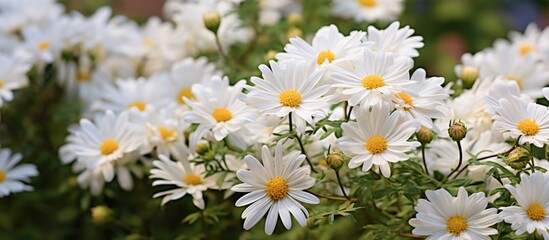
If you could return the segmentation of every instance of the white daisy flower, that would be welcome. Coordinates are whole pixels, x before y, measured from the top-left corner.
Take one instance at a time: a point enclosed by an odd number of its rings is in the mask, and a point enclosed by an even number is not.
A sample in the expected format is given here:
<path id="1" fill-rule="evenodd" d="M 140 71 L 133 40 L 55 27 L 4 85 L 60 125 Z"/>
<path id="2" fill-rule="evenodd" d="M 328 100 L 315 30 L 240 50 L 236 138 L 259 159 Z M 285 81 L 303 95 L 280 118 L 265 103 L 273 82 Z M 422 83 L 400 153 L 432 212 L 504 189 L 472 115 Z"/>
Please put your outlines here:
<path id="1" fill-rule="evenodd" d="M 385 29 L 378 29 L 372 26 L 369 26 L 365 41 L 373 42 L 374 44 L 371 48 L 372 51 L 377 52 L 379 51 L 392 53 L 396 56 L 400 56 L 415 57 L 419 56 L 418 48 L 422 48 L 424 45 L 422 36 L 412 36 L 415 31 L 408 26 L 399 29 L 400 26 L 400 22 L 394 22 Z"/>
<path id="2" fill-rule="evenodd" d="M 496 78 L 496 79 L 492 85 L 490 90 L 488 94 L 485 98 L 486 104 L 485 111 L 492 117 L 496 115 L 497 108 L 499 107 L 499 99 L 505 98 L 510 101 L 514 101 L 514 99 L 519 98 L 523 99 L 527 102 L 533 102 L 528 95 L 522 94 L 520 89 L 518 83 L 514 81 L 508 81 L 504 79 L 500 78 Z"/>
<path id="3" fill-rule="evenodd" d="M 54 60 L 58 58 L 60 53 L 64 46 L 64 43 L 61 38 L 62 34 L 62 29 L 57 25 L 51 23 L 45 27 L 41 28 L 36 25 L 32 25 L 24 28 L 21 33 L 25 42 L 24 44 L 25 50 L 26 50 L 33 54 L 34 58 L 39 61 L 49 63 L 53 62 Z"/>
<path id="4" fill-rule="evenodd" d="M 159 160 L 153 161 L 154 168 L 150 171 L 151 175 L 150 178 L 155 179 L 152 184 L 153 186 L 166 185 L 171 185 L 177 188 L 157 193 L 152 197 L 154 198 L 163 197 L 161 204 L 163 205 L 172 200 L 176 200 L 181 198 L 188 194 L 193 197 L 193 204 L 200 209 L 205 209 L 205 204 L 202 193 L 208 189 L 219 189 L 216 183 L 218 179 L 216 175 L 205 177 L 206 172 L 204 166 L 205 165 L 191 165 L 187 159 L 189 153 L 184 151 L 177 156 L 177 162 L 170 160 L 166 155 L 159 155 Z"/>
<path id="5" fill-rule="evenodd" d="M 332 64 L 337 64 L 353 58 L 359 56 L 357 53 L 360 48 L 358 47 L 365 47 L 365 45 L 361 43 L 361 39 L 365 36 L 365 32 L 352 32 L 348 37 L 341 34 L 336 26 L 332 24 L 332 25 L 323 27 L 318 30 L 313 39 L 311 45 L 299 37 L 291 38 L 289 43 L 284 47 L 285 52 L 276 54 L 276 58 L 282 63 L 295 60 L 302 60 L 308 63 L 316 63 L 320 68 Z"/>
<path id="6" fill-rule="evenodd" d="M 33 190 L 32 186 L 26 185 L 25 182 L 29 182 L 31 177 L 38 176 L 38 172 L 36 166 L 32 164 L 24 164 L 17 166 L 16 165 L 21 161 L 22 157 L 21 153 L 12 154 L 11 149 L 4 148 L 0 150 L 0 198 L 10 195 L 11 193 L 15 193 L 25 191 L 31 191 Z"/>
<path id="7" fill-rule="evenodd" d="M 315 124 L 313 117 L 325 116 L 324 108 L 328 106 L 328 98 L 324 96 L 328 91 L 330 87 L 327 85 L 318 85 L 323 74 L 323 70 L 316 69 L 316 66 L 302 61 L 294 61 L 285 65 L 280 65 L 273 61 L 270 61 L 270 68 L 263 64 L 259 66 L 263 78 L 253 77 L 250 79 L 255 86 L 245 86 L 250 91 L 246 96 L 246 100 L 248 104 L 258 109 L 265 115 L 275 115 L 279 117 L 285 117 L 292 113 L 298 132 L 303 133 L 306 127 L 306 123 L 313 125 Z"/>
<path id="8" fill-rule="evenodd" d="M 306 226 L 307 219 L 309 215 L 307 209 L 298 202 L 299 201 L 309 204 L 318 204 L 320 201 L 317 197 L 303 190 L 311 188 L 315 183 L 315 179 L 310 176 L 310 167 L 298 167 L 303 163 L 305 156 L 296 151 L 290 153 L 284 156 L 282 143 L 279 142 L 276 147 L 274 158 L 266 145 L 262 149 L 262 164 L 253 156 L 247 155 L 244 159 L 251 170 L 241 170 L 237 171 L 237 176 L 243 183 L 234 186 L 231 190 L 237 192 L 248 192 L 234 204 L 238 207 L 249 205 L 242 214 L 244 221 L 244 229 L 248 230 L 259 222 L 266 213 L 267 215 L 265 230 L 266 234 L 271 235 L 275 229 L 279 216 L 285 228 L 289 230 L 292 226 L 291 213 L 301 226 Z"/>
<path id="9" fill-rule="evenodd" d="M 531 175 L 521 174 L 521 182 L 515 186 L 505 185 L 505 187 L 515 198 L 519 206 L 500 207 L 501 211 L 499 215 L 507 223 L 511 224 L 511 229 L 516 230 L 515 234 L 520 235 L 526 232 L 530 234 L 536 231 L 542 234 L 547 234 L 549 227 L 549 198 L 548 191 L 549 193 L 549 177 L 545 174 L 540 172 L 536 172 Z"/>
<path id="10" fill-rule="evenodd" d="M 541 59 L 542 54 L 542 50 L 540 44 L 544 40 L 541 35 L 542 33 L 536 23 L 529 23 L 524 32 L 524 33 L 513 31 L 509 33 L 509 38 L 511 42 L 512 47 L 518 49 L 521 56 L 532 55 L 537 59 Z"/>
<path id="11" fill-rule="evenodd" d="M 242 93 L 242 89 L 246 81 L 239 81 L 233 86 L 229 86 L 229 80 L 227 77 L 221 78 L 215 75 L 211 80 L 209 84 L 197 84 L 193 86 L 192 92 L 195 98 L 194 100 L 184 97 L 184 102 L 192 109 L 183 114 L 183 118 L 186 122 L 199 124 L 197 130 L 192 134 L 190 142 L 191 150 L 194 151 L 195 144 L 210 130 L 216 141 L 221 141 L 230 134 L 240 130 L 244 126 L 255 121 L 257 117 L 257 112 L 239 99 Z"/>
<path id="12" fill-rule="evenodd" d="M 368 171 L 374 165 L 378 166 L 385 177 L 390 177 L 391 173 L 391 169 L 389 163 L 393 163 L 410 159 L 406 153 L 420 146 L 419 142 L 415 141 L 411 142 L 407 140 L 415 133 L 419 126 L 416 121 L 411 120 L 403 121 L 399 118 L 399 114 L 394 112 L 390 114 L 390 108 L 386 104 L 373 106 L 371 112 L 359 108 L 355 113 L 357 122 L 350 122 L 342 124 L 343 136 L 338 140 L 338 144 L 344 153 L 352 158 L 348 164 L 349 168 L 355 168 L 361 166 L 363 171 Z"/>
<path id="13" fill-rule="evenodd" d="M 175 155 L 179 153 L 178 149 L 187 147 L 185 143 L 186 139 L 184 132 L 189 128 L 191 124 L 184 121 L 176 116 L 176 111 L 171 108 L 165 108 L 158 110 L 152 108 L 146 111 L 144 115 L 136 115 L 141 119 L 137 120 L 144 125 L 148 130 L 148 140 L 149 148 L 155 148 L 158 154 L 167 155 L 165 156 Z"/>
<path id="14" fill-rule="evenodd" d="M 448 110 L 444 101 L 450 98 L 448 91 L 441 86 L 444 82 L 444 78 L 440 77 L 436 77 L 426 78 L 426 72 L 422 69 L 417 69 L 412 75 L 411 80 L 413 84 L 406 85 L 406 89 L 393 95 L 392 103 L 399 114 L 406 119 L 418 121 L 421 125 L 438 132 L 439 130 L 434 124 L 432 119 L 437 119 L 445 116 Z"/>
<path id="15" fill-rule="evenodd" d="M 27 86 L 28 84 L 28 79 L 26 74 L 28 70 L 30 70 L 30 65 L 23 62 L 15 56 L 11 56 L 0 54 L 0 107 L 2 107 L 5 101 L 11 101 L 13 98 L 13 92 L 11 91 Z"/>
<path id="16" fill-rule="evenodd" d="M 497 114 L 493 117 L 495 121 L 494 124 L 496 129 L 503 133 L 505 137 L 509 137 L 516 138 L 521 136 L 519 144 L 523 144 L 527 142 L 541 148 L 544 144 L 549 142 L 549 110 L 544 106 L 531 102 L 529 103 L 519 98 L 515 98 L 511 100 L 503 98 L 499 100 L 499 106 L 496 110 Z"/>
<path id="17" fill-rule="evenodd" d="M 362 59 L 350 60 L 352 67 L 347 70 L 334 66 L 332 73 L 332 77 L 334 81 L 333 87 L 342 89 L 342 93 L 349 102 L 349 106 L 355 106 L 359 104 L 365 109 L 371 106 L 376 105 L 384 100 L 387 101 L 395 94 L 402 90 L 404 85 L 414 83 L 409 80 L 409 70 L 412 68 L 413 62 L 409 57 L 396 57 L 390 53 L 378 52 L 374 53 L 365 49 Z"/>
<path id="18" fill-rule="evenodd" d="M 490 235 L 498 234 L 497 230 L 490 227 L 501 221 L 497 214 L 497 209 L 493 208 L 486 209 L 488 204 L 488 200 L 483 192 L 472 194 L 470 197 L 464 187 L 460 187 L 458 192 L 457 197 L 453 197 L 449 192 L 444 189 L 440 189 L 433 191 L 430 190 L 426 191 L 427 200 L 421 198 L 415 208 L 417 212 L 416 218 L 411 219 L 409 222 L 414 228 L 412 233 L 418 235 L 426 235 L 429 240 L 442 239 L 481 239 L 490 240 Z"/>
<path id="19" fill-rule="evenodd" d="M 352 18 L 358 22 L 365 21 L 369 22 L 382 21 L 388 22 L 397 19 L 403 10 L 403 0 L 333 0 L 335 5 L 333 9 L 333 15 L 348 18 Z"/>

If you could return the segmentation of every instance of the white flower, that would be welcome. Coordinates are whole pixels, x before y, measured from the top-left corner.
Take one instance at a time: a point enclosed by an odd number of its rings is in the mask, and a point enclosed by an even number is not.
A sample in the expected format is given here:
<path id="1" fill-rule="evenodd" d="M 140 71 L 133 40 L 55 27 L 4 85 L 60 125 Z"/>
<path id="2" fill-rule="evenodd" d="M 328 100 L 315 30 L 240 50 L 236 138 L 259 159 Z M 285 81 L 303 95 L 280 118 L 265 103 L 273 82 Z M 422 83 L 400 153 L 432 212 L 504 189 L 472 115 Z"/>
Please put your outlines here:
<path id="1" fill-rule="evenodd" d="M 311 125 L 315 124 L 313 117 L 326 115 L 323 110 L 328 104 L 327 102 L 328 98 L 323 96 L 330 90 L 328 85 L 318 85 L 324 71 L 316 69 L 316 66 L 302 61 L 293 61 L 285 65 L 280 65 L 273 61 L 270 61 L 270 68 L 264 64 L 259 66 L 263 78 L 253 77 L 250 79 L 256 86 L 245 86 L 250 91 L 245 98 L 248 104 L 258 109 L 265 115 L 275 115 L 279 117 L 285 117 L 292 113 L 295 123 L 299 132 L 304 133 L 307 122 Z"/>
<path id="2" fill-rule="evenodd" d="M 409 75 L 408 71 L 412 68 L 413 63 L 411 59 L 407 57 L 396 57 L 390 53 L 378 52 L 374 53 L 365 49 L 363 58 L 349 61 L 352 67 L 347 70 L 334 66 L 332 73 L 332 77 L 334 81 L 333 87 L 341 88 L 343 94 L 349 102 L 350 107 L 360 104 L 365 110 L 370 106 L 378 104 L 384 100 L 386 101 L 405 86 L 404 85 L 413 83 L 409 79 Z"/>
<path id="3" fill-rule="evenodd" d="M 475 80 L 479 77 L 480 71 L 481 66 L 484 60 L 484 52 L 479 52 L 473 55 L 469 53 L 466 53 L 461 56 L 461 64 L 455 65 L 454 70 L 455 74 L 460 78 L 465 78 L 468 80 Z"/>
<path id="4" fill-rule="evenodd" d="M 522 94 L 520 89 L 518 83 L 514 81 L 508 81 L 501 78 L 497 78 L 492 85 L 490 90 L 488 96 L 485 97 L 486 104 L 485 111 L 492 117 L 496 115 L 497 108 L 499 107 L 499 99 L 505 98 L 512 102 L 515 98 L 520 98 L 528 102 L 533 102 L 528 95 Z"/>
<path id="5" fill-rule="evenodd" d="M 193 204 L 200 209 L 204 209 L 205 205 L 203 197 L 203 192 L 210 188 L 219 189 L 216 185 L 217 179 L 217 175 L 206 177 L 206 173 L 204 165 L 191 165 L 187 159 L 188 152 L 182 152 L 177 159 L 177 162 L 170 160 L 166 155 L 159 155 L 159 160 L 153 161 L 154 168 L 150 171 L 151 175 L 150 178 L 157 179 L 152 184 L 153 186 L 166 185 L 171 185 L 177 188 L 157 193 L 152 198 L 163 197 L 161 204 L 163 205 L 172 200 L 176 200 L 181 198 L 188 194 L 193 197 Z"/>
<path id="6" fill-rule="evenodd" d="M 267 0 L 260 0 L 258 4 L 260 9 L 258 22 L 262 25 L 269 25 L 267 26 L 273 25 L 279 22 L 282 17 L 287 16 L 293 13 L 298 13 L 302 12 L 301 5 L 298 1 L 292 0 L 279 0 L 275 1 Z"/>
<path id="7" fill-rule="evenodd" d="M 333 15 L 348 18 L 353 18 L 355 21 L 360 22 L 362 21 L 373 22 L 378 20 L 387 22 L 396 19 L 401 13 L 403 9 L 403 0 L 333 0 L 335 5 L 333 9 Z"/>
<path id="8" fill-rule="evenodd" d="M 361 109 L 357 109 L 355 113 L 357 118 L 357 122 L 350 122 L 342 124 L 343 136 L 338 140 L 338 144 L 343 152 L 348 156 L 352 157 L 349 163 L 349 168 L 355 168 L 361 166 L 363 171 L 368 171 L 374 165 L 378 166 L 385 177 L 391 176 L 391 169 L 389 163 L 393 163 L 409 159 L 408 152 L 421 145 L 418 141 L 410 142 L 407 140 L 418 128 L 417 122 L 411 120 L 405 121 L 400 120 L 397 113 L 390 114 L 390 109 L 388 105 L 377 105 L 372 107 L 371 112 Z"/>
<path id="9" fill-rule="evenodd" d="M 419 36 L 412 36 L 415 31 L 408 26 L 399 29 L 400 23 L 398 22 L 393 22 L 390 26 L 385 29 L 378 29 L 369 25 L 366 40 L 375 44 L 371 48 L 372 51 L 390 52 L 397 56 L 415 57 L 419 56 L 417 49 L 424 47 L 423 37 Z"/>
<path id="10" fill-rule="evenodd" d="M 248 106 L 238 98 L 242 95 L 242 89 L 246 81 L 240 81 L 233 86 L 229 86 L 229 81 L 227 77 L 221 78 L 215 75 L 208 84 L 197 84 L 193 86 L 192 92 L 195 98 L 194 100 L 184 97 L 185 103 L 192 109 L 183 114 L 183 119 L 188 122 L 200 124 L 191 137 L 190 143 L 191 149 L 194 152 L 194 147 L 197 141 L 201 139 L 204 134 L 211 131 L 216 141 L 221 141 L 230 134 L 242 129 L 245 125 L 256 121 L 257 115 L 256 111 Z"/>
<path id="11" fill-rule="evenodd" d="M 549 213 L 549 184 L 549 178 L 547 175 L 540 172 L 536 172 L 529 176 L 525 174 L 521 174 L 521 182 L 515 186 L 505 185 L 505 187 L 515 198 L 519 206 L 500 207 L 501 211 L 499 215 L 506 223 L 510 223 L 513 230 L 516 230 L 516 235 L 520 235 L 526 232 L 530 233 L 530 234 L 537 230 L 538 233 L 547 234 L 549 227 L 549 216 L 546 214 Z"/>
<path id="12" fill-rule="evenodd" d="M 360 54 L 357 54 L 361 48 L 367 46 L 361 43 L 361 39 L 365 36 L 365 32 L 352 32 L 349 36 L 345 36 L 339 32 L 338 28 L 334 25 L 331 25 L 320 28 L 315 35 L 311 45 L 299 37 L 291 38 L 289 43 L 284 47 L 285 52 L 276 54 L 276 58 L 282 63 L 286 63 L 289 61 L 298 60 L 302 60 L 308 63 L 315 63 L 319 66 L 327 66 L 331 64 L 339 64 L 347 60 L 360 56 Z"/>
<path id="13" fill-rule="evenodd" d="M 64 43 L 61 38 L 61 27 L 57 24 L 52 23 L 42 28 L 36 25 L 32 25 L 24 28 L 21 33 L 25 42 L 24 45 L 25 50 L 26 50 L 33 54 L 35 59 L 38 61 L 49 63 L 53 62 L 59 55 L 64 46 Z"/>
<path id="14" fill-rule="evenodd" d="M 413 84 L 406 85 L 406 89 L 393 95 L 393 103 L 395 108 L 400 115 L 406 119 L 418 121 L 421 125 L 434 130 L 436 132 L 440 131 L 434 124 L 432 120 L 444 117 L 448 110 L 444 101 L 450 98 L 448 91 L 441 86 L 444 82 L 444 78 L 440 77 L 436 77 L 426 78 L 426 72 L 422 69 L 417 69 L 412 75 L 411 80 Z"/>
<path id="15" fill-rule="evenodd" d="M 0 54 L 0 107 L 4 106 L 3 105 L 4 101 L 11 101 L 13 98 L 13 93 L 12 91 L 26 86 L 28 83 L 28 79 L 26 73 L 30 69 L 30 65 L 17 58 L 17 56 L 11 56 Z"/>
<path id="16" fill-rule="evenodd" d="M 449 192 L 444 189 L 432 191 L 426 191 L 427 200 L 421 198 L 415 208 L 417 212 L 416 218 L 411 219 L 409 222 L 414 228 L 412 233 L 418 235 L 427 235 L 429 240 L 448 239 L 482 239 L 489 240 L 491 235 L 498 234 L 498 230 L 490 227 L 501 221 L 498 217 L 497 213 L 497 209 L 493 208 L 486 209 L 488 204 L 488 200 L 482 192 L 472 194 L 470 197 L 464 187 L 460 187 L 458 192 L 457 197 L 452 197 Z"/>
<path id="17" fill-rule="evenodd" d="M 179 153 L 179 149 L 186 148 L 185 142 L 186 140 L 184 133 L 190 126 L 190 123 L 185 122 L 176 116 L 176 111 L 172 108 L 165 108 L 158 110 L 151 108 L 144 113 L 145 114 L 135 116 L 139 118 L 138 122 L 142 123 L 148 130 L 148 140 L 149 148 L 156 148 L 157 154 L 167 155 L 165 156 L 176 155 Z"/>
<path id="18" fill-rule="evenodd" d="M 542 38 L 540 29 L 538 27 L 535 23 L 530 23 L 526 28 L 523 33 L 513 31 L 509 33 L 509 38 L 511 42 L 512 47 L 518 49 L 521 56 L 532 55 L 537 59 L 541 59 L 542 52 L 541 45 L 544 41 L 547 42 L 547 39 Z"/>
<path id="19" fill-rule="evenodd" d="M 298 167 L 303 163 L 305 156 L 295 151 L 284 156 L 282 143 L 277 143 L 274 158 L 266 145 L 262 149 L 262 165 L 254 156 L 248 155 L 244 158 L 250 170 L 241 170 L 237 171 L 237 176 L 243 183 L 234 186 L 231 190 L 238 192 L 248 192 L 234 204 L 238 207 L 249 205 L 242 214 L 244 220 L 244 229 L 249 229 L 258 223 L 265 214 L 267 214 L 267 218 L 265 226 L 265 231 L 268 235 L 272 234 L 276 226 L 279 216 L 284 226 L 289 230 L 292 226 L 291 213 L 301 226 L 305 226 L 309 215 L 307 209 L 301 205 L 298 201 L 304 202 L 310 204 L 319 204 L 319 198 L 303 190 L 311 188 L 315 183 L 315 179 L 309 176 L 310 172 L 310 167 Z"/>
<path id="20" fill-rule="evenodd" d="M 17 166 L 16 165 L 21 161 L 22 157 L 21 153 L 12 154 L 11 149 L 4 148 L 0 150 L 0 198 L 10 195 L 11 193 L 15 193 L 25 191 L 31 191 L 34 189 L 30 186 L 25 184 L 25 182 L 29 182 L 31 177 L 38 176 L 38 172 L 35 165 L 31 164 L 24 164 Z"/>
<path id="21" fill-rule="evenodd" d="M 549 142 L 549 111 L 547 107 L 530 102 L 530 103 L 516 97 L 512 99 L 500 99 L 498 108 L 496 109 L 497 115 L 494 116 L 495 123 L 494 121 L 495 128 L 501 132 L 506 136 L 514 138 L 521 136 L 519 144 L 523 144 L 527 142 L 541 148 L 544 144 Z"/>

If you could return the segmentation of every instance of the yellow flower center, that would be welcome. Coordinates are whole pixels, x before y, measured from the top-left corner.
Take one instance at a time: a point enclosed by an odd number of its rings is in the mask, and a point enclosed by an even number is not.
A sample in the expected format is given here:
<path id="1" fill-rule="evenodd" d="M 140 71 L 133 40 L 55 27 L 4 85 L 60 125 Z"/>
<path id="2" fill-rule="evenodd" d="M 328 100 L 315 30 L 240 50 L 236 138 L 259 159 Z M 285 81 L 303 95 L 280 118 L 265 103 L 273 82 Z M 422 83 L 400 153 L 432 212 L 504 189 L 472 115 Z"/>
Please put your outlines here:
<path id="1" fill-rule="evenodd" d="M 152 47 L 154 45 L 154 41 L 150 38 L 146 38 L 143 40 L 143 44 L 147 47 Z"/>
<path id="2" fill-rule="evenodd" d="M 289 188 L 284 178 L 280 177 L 281 176 L 277 176 L 268 181 L 266 188 L 267 195 L 272 201 L 276 201 L 281 200 L 287 197 L 288 196 Z"/>
<path id="3" fill-rule="evenodd" d="M 459 236 L 462 232 L 467 230 L 468 226 L 467 220 L 464 217 L 457 215 L 449 218 L 447 222 L 447 229 L 449 233 L 455 236 Z"/>
<path id="4" fill-rule="evenodd" d="M 6 178 L 6 172 L 2 170 L 0 170 L 0 183 L 4 182 Z"/>
<path id="5" fill-rule="evenodd" d="M 80 82 L 88 82 L 91 78 L 91 74 L 88 72 L 78 72 L 76 75 L 76 80 Z"/>
<path id="6" fill-rule="evenodd" d="M 0 88 L 1 90 L 4 86 L 4 81 L 2 80 L 0 80 Z"/>
<path id="7" fill-rule="evenodd" d="M 524 43 L 526 44 L 522 44 L 519 48 L 521 56 L 524 56 L 532 51 L 534 47 L 532 44 Z"/>
<path id="8" fill-rule="evenodd" d="M 192 173 L 190 173 L 185 176 L 183 180 L 186 184 L 191 185 L 197 185 L 202 184 L 202 179 L 199 175 Z"/>
<path id="9" fill-rule="evenodd" d="M 517 129 L 521 131 L 525 136 L 531 136 L 536 135 L 539 131 L 540 129 L 538 125 L 535 121 L 532 120 L 528 118 L 518 122 L 517 127 Z"/>
<path id="10" fill-rule="evenodd" d="M 544 219 L 545 217 L 545 210 L 543 206 L 541 204 L 537 203 L 532 203 L 528 208 L 526 212 L 527 215 L 531 220 L 536 221 L 540 221 Z"/>
<path id="11" fill-rule="evenodd" d="M 229 109 L 225 108 L 216 108 L 212 114 L 213 118 L 218 122 L 225 122 L 231 119 L 232 117 L 232 113 Z"/>
<path id="12" fill-rule="evenodd" d="M 378 154 L 382 153 L 387 150 L 387 142 L 385 138 L 381 136 L 375 135 L 373 136 L 372 136 L 367 140 L 365 144 L 365 148 L 372 154 Z"/>
<path id="13" fill-rule="evenodd" d="M 129 108 L 135 107 L 136 108 L 140 111 L 144 111 L 146 106 L 146 103 L 142 101 L 137 101 L 135 102 L 130 105 L 129 104 Z"/>
<path id="14" fill-rule="evenodd" d="M 185 104 L 184 99 L 184 97 L 188 99 L 194 99 L 194 96 L 192 92 L 191 88 L 183 88 L 179 93 L 177 97 L 178 103 L 182 105 Z"/>
<path id="15" fill-rule="evenodd" d="M 508 76 L 504 79 L 511 81 L 515 81 L 516 82 L 518 86 L 521 91 L 523 90 L 523 86 L 522 81 L 520 78 L 513 76 Z"/>
<path id="16" fill-rule="evenodd" d="M 119 145 L 117 141 L 113 139 L 105 139 L 100 147 L 100 150 L 103 155 L 108 155 L 116 151 L 119 147 Z"/>
<path id="17" fill-rule="evenodd" d="M 168 140 L 175 140 L 177 136 L 175 130 L 166 128 L 162 126 L 157 126 L 157 128 L 163 140 L 167 141 Z"/>
<path id="18" fill-rule="evenodd" d="M 44 51 L 50 48 L 51 43 L 49 42 L 51 41 L 44 40 L 46 41 L 41 41 L 38 45 L 38 49 L 42 51 Z"/>
<path id="19" fill-rule="evenodd" d="M 369 90 L 374 89 L 385 86 L 383 77 L 375 75 L 370 75 L 363 78 L 362 83 L 363 87 Z"/>
<path id="20" fill-rule="evenodd" d="M 326 51 L 321 51 L 318 55 L 317 60 L 317 64 L 319 65 L 325 62 L 325 60 L 328 60 L 330 64 L 334 59 L 335 57 L 333 53 L 329 50 L 324 50 Z"/>
<path id="21" fill-rule="evenodd" d="M 377 4 L 377 0 L 357 0 L 358 3 L 363 7 L 368 8 L 375 7 Z"/>
<path id="22" fill-rule="evenodd" d="M 299 106 L 302 102 L 302 95 L 298 92 L 297 91 L 292 89 L 293 90 L 287 90 L 283 92 L 279 95 L 279 101 L 283 106 L 290 107 L 295 107 Z"/>
<path id="23" fill-rule="evenodd" d="M 413 100 L 412 100 L 411 96 L 405 93 L 402 92 L 400 93 L 395 94 L 395 97 L 404 101 L 405 103 L 406 104 L 411 106 L 413 104 Z"/>

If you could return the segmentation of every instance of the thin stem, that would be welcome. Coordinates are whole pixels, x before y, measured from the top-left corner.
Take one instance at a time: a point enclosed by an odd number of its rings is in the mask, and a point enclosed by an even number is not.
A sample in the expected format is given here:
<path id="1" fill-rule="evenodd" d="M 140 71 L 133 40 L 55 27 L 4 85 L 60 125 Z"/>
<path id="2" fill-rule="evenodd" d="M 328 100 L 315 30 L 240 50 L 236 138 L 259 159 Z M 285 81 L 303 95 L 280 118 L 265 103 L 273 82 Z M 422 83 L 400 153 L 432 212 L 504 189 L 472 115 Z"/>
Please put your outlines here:
<path id="1" fill-rule="evenodd" d="M 350 200 L 349 196 L 346 193 L 342 183 L 340 175 L 339 170 L 336 170 L 334 169 L 340 189 L 345 197 L 346 199 Z"/>
<path id="2" fill-rule="evenodd" d="M 429 173 L 426 161 L 425 154 L 425 145 L 422 144 L 421 149 L 423 163 L 426 174 L 429 175 Z"/>
<path id="3" fill-rule="evenodd" d="M 357 202 L 361 200 L 357 198 L 350 198 L 348 199 L 343 197 L 333 196 L 329 196 L 323 195 L 309 191 L 310 190 L 305 190 L 305 191 L 314 195 L 318 197 L 333 200 L 342 201 Z"/>
<path id="4" fill-rule="evenodd" d="M 310 165 L 311 169 L 314 173 L 318 173 L 317 172 L 313 166 L 313 165 L 305 151 L 305 149 L 301 139 L 300 136 L 296 135 L 298 134 L 296 132 L 295 136 L 297 140 L 301 150 L 302 154 L 305 155 L 305 159 L 308 163 Z"/>
<path id="5" fill-rule="evenodd" d="M 350 119 L 353 108 L 353 106 L 351 106 L 350 108 L 349 106 L 349 111 L 346 116 L 346 120 L 349 121 Z"/>
<path id="6" fill-rule="evenodd" d="M 463 155 L 461 143 L 461 141 L 456 141 L 457 143 L 459 154 L 459 161 L 457 166 L 448 176 L 448 178 L 449 180 L 450 176 L 460 169 L 461 165 L 462 165 Z"/>
<path id="7" fill-rule="evenodd" d="M 535 173 L 535 167 L 534 158 L 531 159 L 532 173 Z"/>
<path id="8" fill-rule="evenodd" d="M 293 131 L 292 115 L 292 113 L 289 113 L 288 120 L 289 118 L 289 132 L 292 133 Z"/>
<path id="9" fill-rule="evenodd" d="M 227 63 L 229 63 L 227 56 L 224 51 L 220 42 L 219 37 L 217 33 L 213 34 L 215 35 L 215 40 L 218 50 L 219 53 L 225 61 Z"/>

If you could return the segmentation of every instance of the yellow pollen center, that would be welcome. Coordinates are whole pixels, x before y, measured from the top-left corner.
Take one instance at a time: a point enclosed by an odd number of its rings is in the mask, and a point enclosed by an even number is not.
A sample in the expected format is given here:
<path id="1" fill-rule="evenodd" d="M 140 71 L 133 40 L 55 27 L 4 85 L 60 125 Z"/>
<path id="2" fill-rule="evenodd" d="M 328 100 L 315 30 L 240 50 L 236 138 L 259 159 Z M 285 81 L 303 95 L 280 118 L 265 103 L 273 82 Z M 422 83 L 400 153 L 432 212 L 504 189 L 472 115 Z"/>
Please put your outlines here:
<path id="1" fill-rule="evenodd" d="M 154 41 L 153 40 L 149 38 L 145 38 L 143 41 L 143 44 L 147 47 L 152 47 L 154 45 Z"/>
<path id="2" fill-rule="evenodd" d="M 521 56 L 524 56 L 532 51 L 534 47 L 533 46 L 532 44 L 524 43 L 526 44 L 522 44 L 519 49 L 520 51 Z"/>
<path id="3" fill-rule="evenodd" d="M 4 86 L 4 81 L 2 80 L 0 80 L 0 88 L 1 90 Z"/>
<path id="4" fill-rule="evenodd" d="M 368 8 L 375 7 L 377 4 L 377 0 L 357 0 L 358 3 L 363 7 Z"/>
<path id="5" fill-rule="evenodd" d="M 183 88 L 179 93 L 177 97 L 178 103 L 182 105 L 185 104 L 184 99 L 182 98 L 186 97 L 188 99 L 194 99 L 194 96 L 192 92 L 191 88 Z"/>
<path id="6" fill-rule="evenodd" d="M 146 103 L 142 101 L 137 101 L 133 103 L 128 107 L 130 108 L 134 107 L 136 108 L 140 111 L 144 111 L 146 106 Z"/>
<path id="7" fill-rule="evenodd" d="M 367 140 L 365 144 L 365 148 L 372 154 L 380 154 L 387 150 L 387 142 L 385 138 L 381 136 L 375 135 L 373 136 L 372 136 Z"/>
<path id="8" fill-rule="evenodd" d="M 192 173 L 190 173 L 185 176 L 183 180 L 186 184 L 191 185 L 198 185 L 202 183 L 202 179 L 199 175 Z"/>
<path id="9" fill-rule="evenodd" d="M 268 181 L 266 188 L 267 196 L 273 201 L 278 201 L 283 199 L 287 197 L 289 190 L 289 188 L 284 178 L 280 177 L 281 176 L 277 176 Z"/>
<path id="10" fill-rule="evenodd" d="M 541 204 L 537 203 L 532 203 L 528 208 L 526 212 L 527 215 L 531 220 L 536 221 L 540 221 L 544 219 L 545 217 L 545 210 L 543 206 Z"/>
<path id="11" fill-rule="evenodd" d="M 522 80 L 520 78 L 512 76 L 508 76 L 504 79 L 511 81 L 515 81 L 516 82 L 518 86 L 521 91 L 523 90 Z"/>
<path id="12" fill-rule="evenodd" d="M 2 170 L 0 170 L 0 183 L 4 182 L 6 178 L 6 172 Z"/>
<path id="13" fill-rule="evenodd" d="M 302 102 L 302 96 L 298 91 L 291 89 L 293 90 L 287 90 L 283 92 L 279 95 L 279 101 L 283 106 L 290 107 L 295 107 L 299 106 Z"/>
<path id="14" fill-rule="evenodd" d="M 464 217 L 457 215 L 449 218 L 447 222 L 447 229 L 449 233 L 455 236 L 459 236 L 462 232 L 467 230 L 468 226 L 467 220 Z"/>
<path id="15" fill-rule="evenodd" d="M 374 89 L 385 86 L 383 77 L 375 75 L 370 75 L 363 78 L 362 83 L 363 87 L 369 90 Z"/>
<path id="16" fill-rule="evenodd" d="M 163 140 L 175 140 L 177 136 L 175 130 L 166 128 L 162 126 L 157 126 L 157 128 Z"/>
<path id="17" fill-rule="evenodd" d="M 405 93 L 402 92 L 400 93 L 395 94 L 395 97 L 404 101 L 405 103 L 406 104 L 411 106 L 413 104 L 413 100 L 412 100 L 411 96 Z"/>
<path id="18" fill-rule="evenodd" d="M 528 118 L 518 122 L 517 127 L 517 129 L 521 131 L 525 136 L 531 136 L 536 135 L 539 131 L 540 129 L 538 125 L 535 121 L 532 120 Z"/>
<path id="19" fill-rule="evenodd" d="M 42 51 L 49 49 L 50 45 L 50 41 L 41 41 L 38 45 L 38 49 Z"/>
<path id="20" fill-rule="evenodd" d="M 232 113 L 229 109 L 225 108 L 216 108 L 212 114 L 213 118 L 218 122 L 225 122 L 231 119 L 232 117 Z"/>
<path id="21" fill-rule="evenodd" d="M 91 74 L 88 72 L 78 72 L 76 75 L 76 80 L 79 82 L 88 82 L 91 78 Z"/>
<path id="22" fill-rule="evenodd" d="M 103 155 L 107 155 L 111 154 L 116 151 L 119 147 L 119 145 L 117 141 L 113 139 L 105 139 L 100 147 L 100 150 Z"/>
<path id="23" fill-rule="evenodd" d="M 329 50 L 326 50 L 319 53 L 317 59 L 317 64 L 319 65 L 325 62 L 325 60 L 328 60 L 330 64 L 334 59 L 335 57 L 333 53 Z"/>

